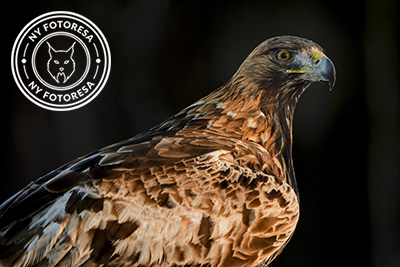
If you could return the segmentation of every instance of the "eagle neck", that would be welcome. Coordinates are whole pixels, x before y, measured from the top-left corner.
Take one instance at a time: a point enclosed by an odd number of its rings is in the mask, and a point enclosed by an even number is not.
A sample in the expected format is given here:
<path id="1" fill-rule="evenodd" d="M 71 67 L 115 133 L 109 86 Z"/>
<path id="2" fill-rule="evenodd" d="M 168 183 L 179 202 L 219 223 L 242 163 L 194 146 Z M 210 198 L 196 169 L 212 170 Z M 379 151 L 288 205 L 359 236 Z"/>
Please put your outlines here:
<path id="1" fill-rule="evenodd" d="M 292 143 L 293 139 L 292 130 L 294 112 L 299 95 L 293 94 L 289 97 L 277 97 L 273 98 L 265 93 L 267 89 L 260 89 L 257 83 L 250 81 L 243 82 L 244 77 L 241 79 L 232 80 L 219 91 L 218 108 L 221 112 L 220 117 L 221 122 L 214 125 L 224 125 L 224 131 L 228 136 L 233 134 L 243 140 L 254 142 L 263 147 L 269 154 L 275 168 L 262 170 L 268 174 L 274 175 L 289 184 L 297 190 L 293 165 L 292 154 Z M 246 87 L 242 87 L 241 84 L 246 84 Z M 264 164 L 268 167 L 272 164 Z"/>
<path id="2" fill-rule="evenodd" d="M 296 181 L 294 168 L 292 155 L 293 133 L 293 124 L 294 114 L 295 108 L 297 101 L 292 101 L 290 104 L 278 109 L 279 110 L 274 111 L 275 123 L 277 126 L 282 144 L 281 148 L 275 155 L 276 158 L 280 158 L 280 160 L 283 164 L 284 168 L 284 172 L 286 176 L 285 181 L 293 187 L 297 193 L 297 185 Z"/>

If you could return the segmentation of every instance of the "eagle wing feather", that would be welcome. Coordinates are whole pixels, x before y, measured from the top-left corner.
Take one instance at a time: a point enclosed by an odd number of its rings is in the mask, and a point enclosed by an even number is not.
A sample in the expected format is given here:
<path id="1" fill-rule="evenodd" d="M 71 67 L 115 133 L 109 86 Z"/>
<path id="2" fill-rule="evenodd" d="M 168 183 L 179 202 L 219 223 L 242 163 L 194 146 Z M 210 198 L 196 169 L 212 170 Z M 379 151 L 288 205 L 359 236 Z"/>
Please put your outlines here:
<path id="1" fill-rule="evenodd" d="M 289 234 L 294 230 L 298 215 L 296 211 L 296 195 L 289 185 L 272 176 L 235 164 L 235 149 L 243 144 L 217 138 L 201 139 L 178 137 L 155 138 L 139 143 L 128 141 L 117 146 L 99 151 L 65 166 L 21 191 L 15 198 L 14 202 L 3 206 L 1 219 L 7 221 L 7 215 L 17 218 L 1 238 L 2 250 L 12 249 L 14 253 L 1 263 L 10 261 L 17 266 L 30 266 L 39 262 L 45 262 L 51 266 L 62 264 L 73 266 L 91 262 L 106 263 L 118 266 L 123 263 L 132 266 L 147 265 L 160 265 L 173 262 L 179 265 L 198 263 L 215 266 L 228 266 L 234 259 L 238 262 L 258 261 L 260 254 L 273 254 L 286 239 L 276 233 Z M 8 234 L 15 232 L 30 232 L 26 235 L 18 236 Z M 255 145 L 256 154 L 263 152 Z M 22 209 L 35 212 L 20 213 Z M 254 157 L 249 154 L 249 161 L 254 161 Z"/>

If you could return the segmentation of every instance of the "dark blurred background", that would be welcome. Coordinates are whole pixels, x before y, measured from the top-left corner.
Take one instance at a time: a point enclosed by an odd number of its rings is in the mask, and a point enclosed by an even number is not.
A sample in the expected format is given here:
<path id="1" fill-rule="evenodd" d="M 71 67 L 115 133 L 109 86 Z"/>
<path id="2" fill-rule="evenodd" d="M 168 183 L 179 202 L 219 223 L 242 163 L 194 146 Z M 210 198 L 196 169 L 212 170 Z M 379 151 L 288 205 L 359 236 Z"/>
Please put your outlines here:
<path id="1" fill-rule="evenodd" d="M 13 1 L 3 12 L 2 21 L 3 64 L 2 79 L 3 133 L 0 198 L 2 202 L 31 181 L 73 159 L 112 143 L 128 138 L 157 124 L 226 82 L 252 49 L 265 39 L 278 35 L 298 35 L 315 41 L 325 48 L 325 52 L 335 63 L 337 71 L 337 83 L 332 93 L 326 84 L 315 84 L 304 94 L 297 107 L 294 125 L 294 161 L 301 197 L 301 215 L 299 224 L 293 239 L 271 267 L 302 266 L 333 266 L 400 267 L 400 177 L 399 60 L 398 1 L 394 0 L 370 0 L 365 2 L 333 1 L 148 1 L 98 1 L 53 1 Z M 112 58 L 111 73 L 107 84 L 99 96 L 89 104 L 75 111 L 59 112 L 45 110 L 31 103 L 18 89 L 13 79 L 9 62 L 12 46 L 18 34 L 27 23 L 41 14 L 57 10 L 66 10 L 78 13 L 90 19 L 102 30 L 110 45 Z"/>

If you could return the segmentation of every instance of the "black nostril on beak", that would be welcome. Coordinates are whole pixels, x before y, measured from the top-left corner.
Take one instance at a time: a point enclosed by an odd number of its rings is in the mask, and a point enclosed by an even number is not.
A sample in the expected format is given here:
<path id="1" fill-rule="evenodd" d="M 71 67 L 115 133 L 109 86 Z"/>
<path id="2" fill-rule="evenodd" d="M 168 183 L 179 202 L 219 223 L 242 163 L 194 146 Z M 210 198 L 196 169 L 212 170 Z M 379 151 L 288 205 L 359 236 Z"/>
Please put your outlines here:
<path id="1" fill-rule="evenodd" d="M 318 66 L 321 61 L 322 60 L 318 59 L 314 62 L 315 66 Z"/>

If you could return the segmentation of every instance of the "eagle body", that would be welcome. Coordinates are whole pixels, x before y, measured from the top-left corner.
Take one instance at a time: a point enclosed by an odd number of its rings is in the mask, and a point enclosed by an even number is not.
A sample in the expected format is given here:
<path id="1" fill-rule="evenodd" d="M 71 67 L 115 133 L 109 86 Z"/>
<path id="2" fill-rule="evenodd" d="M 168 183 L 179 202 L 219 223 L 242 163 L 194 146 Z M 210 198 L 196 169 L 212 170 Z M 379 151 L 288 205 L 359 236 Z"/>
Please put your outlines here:
<path id="1" fill-rule="evenodd" d="M 33 182 L 5 202 L 0 207 L 0 266 L 220 266 L 259 266 L 270 263 L 281 251 L 293 234 L 299 217 L 299 201 L 291 154 L 292 146 L 292 125 L 295 106 L 300 95 L 314 81 L 328 81 L 332 88 L 336 73 L 332 63 L 322 52 L 321 46 L 300 37 L 282 36 L 269 39 L 258 46 L 248 57 L 225 85 L 148 131 L 129 139 L 93 152 L 66 164 Z"/>

